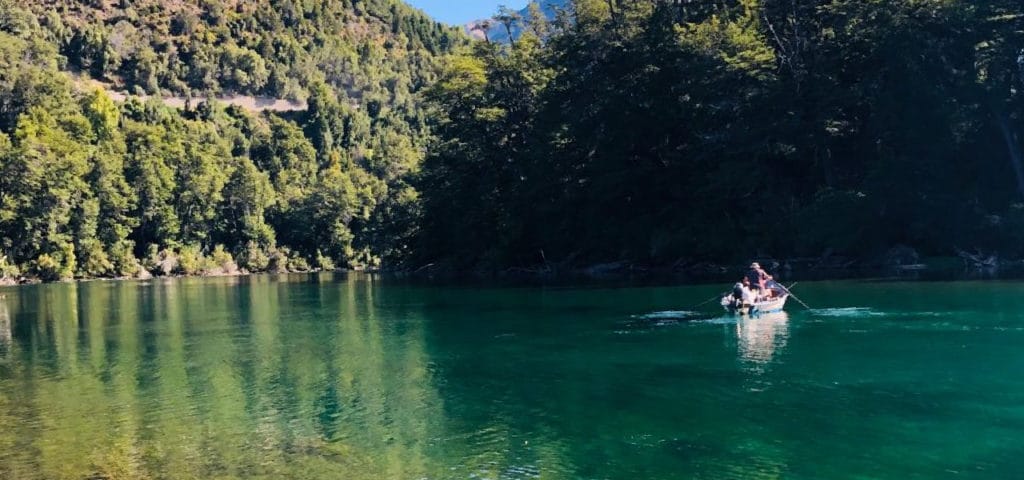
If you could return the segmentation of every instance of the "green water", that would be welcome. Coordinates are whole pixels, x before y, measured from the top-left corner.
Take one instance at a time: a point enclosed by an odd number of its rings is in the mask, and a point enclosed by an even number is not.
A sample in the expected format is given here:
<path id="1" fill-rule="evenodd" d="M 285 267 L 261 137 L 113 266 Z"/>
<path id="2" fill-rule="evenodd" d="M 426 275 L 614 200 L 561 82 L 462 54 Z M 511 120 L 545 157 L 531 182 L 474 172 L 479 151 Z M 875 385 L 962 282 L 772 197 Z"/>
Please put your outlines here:
<path id="1" fill-rule="evenodd" d="M 324 275 L 48 285 L 3 290 L 0 302 L 0 479 L 250 479 L 548 479 L 791 478 L 795 479 L 1016 478 L 1024 477 L 1024 283 L 996 282 L 924 283 L 840 282 L 802 284 L 796 292 L 819 311 L 806 312 L 793 303 L 785 314 L 751 320 L 722 318 L 710 306 L 706 316 L 677 312 L 714 294 L 721 286 L 617 288 L 478 288 L 413 286 L 365 277 Z"/>

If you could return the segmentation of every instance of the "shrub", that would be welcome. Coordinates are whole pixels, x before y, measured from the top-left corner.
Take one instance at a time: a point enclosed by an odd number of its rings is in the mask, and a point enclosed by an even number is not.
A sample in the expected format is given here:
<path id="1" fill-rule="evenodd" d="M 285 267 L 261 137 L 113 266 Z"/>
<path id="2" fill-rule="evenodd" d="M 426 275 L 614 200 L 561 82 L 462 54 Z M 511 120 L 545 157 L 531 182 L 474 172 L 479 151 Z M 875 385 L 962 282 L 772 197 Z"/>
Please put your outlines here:
<path id="1" fill-rule="evenodd" d="M 0 257 L 0 278 L 7 279 L 11 279 L 19 277 L 21 274 L 20 270 L 16 265 L 12 264 L 8 261 L 8 257 L 5 255 Z"/>
<path id="2" fill-rule="evenodd" d="M 45 281 L 55 281 L 70 280 L 74 278 L 75 264 L 75 256 L 73 246 L 69 243 L 65 243 L 61 245 L 59 250 L 50 254 L 45 253 L 38 256 L 34 263 L 34 269 L 39 278 Z"/>
<path id="3" fill-rule="evenodd" d="M 134 277 L 139 275 L 143 269 L 143 267 L 140 262 L 133 254 L 134 242 L 128 240 L 124 240 L 112 246 L 110 250 L 110 258 L 116 275 L 123 277 Z"/>
<path id="4" fill-rule="evenodd" d="M 198 246 L 194 245 L 182 246 L 178 251 L 177 260 L 177 268 L 173 270 L 176 273 L 187 275 L 194 275 L 200 272 L 204 267 L 204 259 Z"/>
<path id="5" fill-rule="evenodd" d="M 110 276 L 115 273 L 115 268 L 113 263 L 103 248 L 102 243 L 95 239 L 84 242 L 81 246 L 81 252 L 84 256 L 80 272 L 83 276 L 90 277 L 101 277 Z"/>
<path id="6" fill-rule="evenodd" d="M 297 272 L 307 272 L 311 270 L 310 266 L 308 262 L 305 258 L 298 254 L 294 254 L 288 258 L 287 265 L 288 271 Z"/>
<path id="7" fill-rule="evenodd" d="M 289 268 L 288 262 L 290 250 L 282 246 L 281 248 L 273 250 L 270 255 L 268 266 L 268 271 L 276 273 L 287 273 Z"/>
<path id="8" fill-rule="evenodd" d="M 251 241 L 246 244 L 245 248 L 238 256 L 239 262 L 241 267 L 251 272 L 260 272 L 267 271 L 271 263 L 271 259 L 264 250 L 255 241 Z"/>
<path id="9" fill-rule="evenodd" d="M 158 245 L 150 243 L 147 247 L 147 252 L 142 262 L 142 267 L 154 275 L 170 275 L 176 266 L 176 256 L 174 262 L 167 263 L 167 250 L 161 251 Z"/>
<path id="10" fill-rule="evenodd" d="M 238 273 L 238 266 L 230 253 L 226 251 L 223 245 L 217 245 L 209 258 L 204 259 L 204 267 L 202 273 L 212 275 L 234 275 Z"/>
<path id="11" fill-rule="evenodd" d="M 318 248 L 316 256 L 316 264 L 318 268 L 324 271 L 332 271 L 337 269 L 335 262 L 329 256 L 324 256 Z"/>

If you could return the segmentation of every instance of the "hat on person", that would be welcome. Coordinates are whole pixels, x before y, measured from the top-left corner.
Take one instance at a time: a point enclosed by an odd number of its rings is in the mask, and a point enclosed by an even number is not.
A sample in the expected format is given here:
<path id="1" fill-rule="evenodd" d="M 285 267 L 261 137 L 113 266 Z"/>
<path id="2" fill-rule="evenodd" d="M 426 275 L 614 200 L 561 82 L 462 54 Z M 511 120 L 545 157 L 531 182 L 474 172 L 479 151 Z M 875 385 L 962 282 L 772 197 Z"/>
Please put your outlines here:
<path id="1" fill-rule="evenodd" d="M 757 262 L 753 262 L 750 267 L 751 268 L 760 268 L 760 264 Z"/>

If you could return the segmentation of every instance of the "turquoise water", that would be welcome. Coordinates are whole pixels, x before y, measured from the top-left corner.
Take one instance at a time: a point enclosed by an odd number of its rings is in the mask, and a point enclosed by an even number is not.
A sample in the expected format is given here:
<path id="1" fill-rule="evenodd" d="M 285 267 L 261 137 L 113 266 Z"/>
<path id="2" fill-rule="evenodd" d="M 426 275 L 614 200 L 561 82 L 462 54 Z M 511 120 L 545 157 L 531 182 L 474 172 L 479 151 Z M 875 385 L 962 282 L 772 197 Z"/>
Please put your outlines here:
<path id="1" fill-rule="evenodd" d="M 724 286 L 609 288 L 480 288 L 407 285 L 366 276 L 318 275 L 48 285 L 5 289 L 0 304 L 0 479 L 224 479 L 233 478 L 558 479 L 785 478 L 790 479 L 1023 478 L 1024 462 L 1024 282 L 891 283 L 863 281 L 806 283 L 794 291 L 817 311 L 790 304 L 785 313 L 753 319 L 722 318 L 715 308 L 691 309 Z"/>

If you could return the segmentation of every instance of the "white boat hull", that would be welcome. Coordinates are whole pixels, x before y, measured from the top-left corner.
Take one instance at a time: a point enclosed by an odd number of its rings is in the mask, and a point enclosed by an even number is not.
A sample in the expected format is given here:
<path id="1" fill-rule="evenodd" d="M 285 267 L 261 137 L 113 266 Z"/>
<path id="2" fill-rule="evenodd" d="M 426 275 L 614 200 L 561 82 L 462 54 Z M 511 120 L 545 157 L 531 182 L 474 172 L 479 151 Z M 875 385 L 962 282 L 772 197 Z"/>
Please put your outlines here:
<path id="1" fill-rule="evenodd" d="M 770 313 L 782 311 L 788 298 L 789 294 L 783 294 L 777 297 L 752 303 L 752 304 L 737 305 L 730 303 L 723 306 L 728 313 L 742 315 L 754 315 Z"/>

